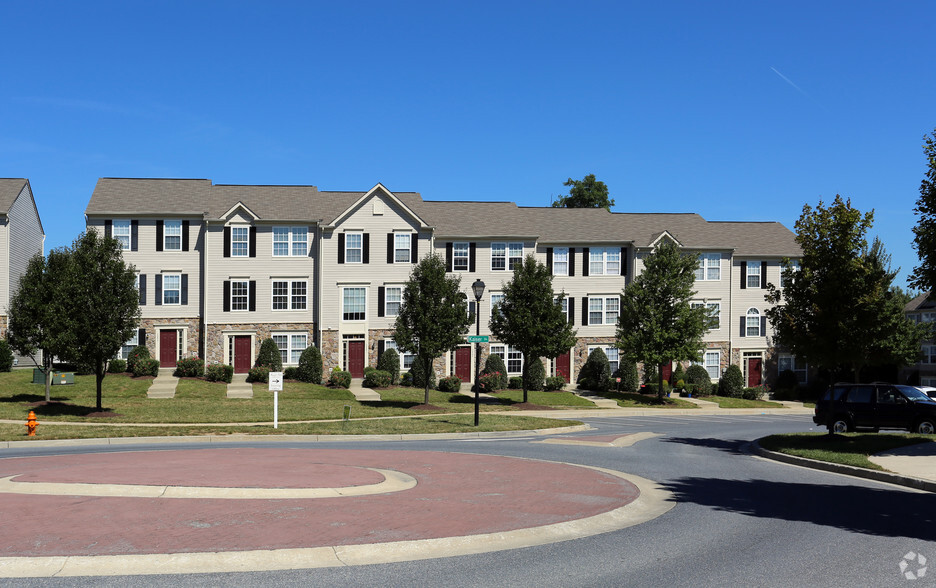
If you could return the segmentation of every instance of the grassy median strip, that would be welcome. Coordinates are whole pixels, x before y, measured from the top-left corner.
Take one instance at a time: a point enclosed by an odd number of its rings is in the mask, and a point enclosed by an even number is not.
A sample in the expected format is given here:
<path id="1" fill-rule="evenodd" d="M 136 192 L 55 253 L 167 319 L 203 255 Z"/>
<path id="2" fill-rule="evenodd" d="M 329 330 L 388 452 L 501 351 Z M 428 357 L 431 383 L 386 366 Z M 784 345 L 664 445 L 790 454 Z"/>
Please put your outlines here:
<path id="1" fill-rule="evenodd" d="M 880 452 L 922 442 L 936 442 L 932 435 L 901 434 L 850 433 L 831 435 L 824 433 L 796 433 L 775 435 L 760 439 L 759 444 L 765 449 L 795 456 L 875 470 L 884 469 L 871 461 L 867 457 Z"/>
<path id="2" fill-rule="evenodd" d="M 718 404 L 720 408 L 726 409 L 735 408 L 784 408 L 783 404 L 776 402 L 760 400 L 751 400 L 740 398 L 717 396 L 711 396 L 699 397 L 702 400 Z"/>
<path id="3" fill-rule="evenodd" d="M 663 404 L 659 404 L 659 401 L 656 395 L 649 395 L 634 393 L 611 391 L 600 393 L 595 392 L 595 394 L 616 401 L 620 407 L 628 408 L 697 409 L 697 405 L 688 401 L 675 397 L 663 397 Z"/>

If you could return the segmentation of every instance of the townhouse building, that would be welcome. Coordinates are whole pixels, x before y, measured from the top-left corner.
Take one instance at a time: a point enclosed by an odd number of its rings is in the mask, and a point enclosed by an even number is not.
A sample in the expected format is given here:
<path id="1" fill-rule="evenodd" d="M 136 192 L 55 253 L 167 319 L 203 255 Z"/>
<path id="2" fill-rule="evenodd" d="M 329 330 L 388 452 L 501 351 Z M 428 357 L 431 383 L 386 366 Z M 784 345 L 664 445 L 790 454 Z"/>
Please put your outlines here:
<path id="1" fill-rule="evenodd" d="M 124 243 L 126 259 L 138 268 L 142 317 L 137 343 L 146 344 L 165 367 L 190 354 L 233 365 L 238 373 L 245 371 L 255 362 L 261 340 L 272 336 L 286 365 L 295 365 L 307 344 L 320 347 L 326 371 L 337 365 L 358 377 L 393 343 L 393 324 L 401 306 L 403 287 L 416 263 L 431 252 L 444 258 L 448 272 L 460 277 L 461 287 L 474 311 L 473 281 L 480 279 L 487 285 L 478 310 L 484 335 L 493 307 L 501 297 L 515 265 L 530 253 L 551 269 L 556 292 L 565 292 L 564 311 L 579 333 L 575 347 L 548 362 L 548 370 L 573 382 L 592 349 L 602 347 L 615 368 L 620 356 L 614 344 L 621 290 L 643 269 L 643 259 L 664 238 L 699 256 L 695 303 L 714 309 L 702 363 L 715 380 L 730 362 L 740 366 L 749 385 L 757 385 L 782 367 L 799 366 L 797 360 L 774 350 L 764 313 L 766 284 L 779 282 L 781 259 L 800 256 L 793 234 L 779 223 L 709 222 L 697 214 L 615 214 L 602 209 L 529 208 L 506 202 L 425 201 L 418 193 L 395 193 L 378 184 L 367 192 L 320 191 L 314 186 L 218 186 L 207 180 L 102 179 L 98 182 L 86 212 L 88 226 L 117 237 Z M 465 344 L 436 363 L 438 376 L 454 374 L 466 381 L 473 380 L 474 346 Z M 511 375 L 522 372 L 522 356 L 514 349 L 494 340 L 482 347 L 482 362 L 490 352 L 502 356 Z M 401 354 L 401 368 L 408 369 L 413 356 Z"/>
<path id="2" fill-rule="evenodd" d="M 45 235 L 29 180 L 24 178 L 0 178 L 0 337 L 6 337 L 9 320 L 8 310 L 10 301 L 18 289 L 21 276 L 25 273 L 31 258 L 38 254 L 43 254 Z M 33 364 L 33 359 L 16 356 L 17 365 Z"/>
<path id="3" fill-rule="evenodd" d="M 922 342 L 919 359 L 915 364 L 901 368 L 899 372 L 898 381 L 905 384 L 936 387 L 936 340 L 930 338 Z M 936 300 L 931 299 L 930 292 L 924 292 L 913 299 L 904 308 L 905 315 L 910 319 L 918 323 L 926 323 L 931 325 L 936 322 Z"/>

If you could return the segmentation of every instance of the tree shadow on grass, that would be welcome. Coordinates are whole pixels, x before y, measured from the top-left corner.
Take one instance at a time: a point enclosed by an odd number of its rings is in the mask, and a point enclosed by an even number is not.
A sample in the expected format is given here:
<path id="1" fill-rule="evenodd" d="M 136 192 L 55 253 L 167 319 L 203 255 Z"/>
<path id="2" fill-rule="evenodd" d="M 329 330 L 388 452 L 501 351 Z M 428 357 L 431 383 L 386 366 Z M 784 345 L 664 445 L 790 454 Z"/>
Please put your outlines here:
<path id="1" fill-rule="evenodd" d="M 751 441 L 743 440 L 730 440 L 710 438 L 695 438 L 673 437 L 665 437 L 662 441 L 715 449 L 733 454 L 750 454 L 744 449 Z"/>
<path id="2" fill-rule="evenodd" d="M 693 503 L 724 511 L 755 517 L 807 522 L 869 535 L 910 538 L 931 541 L 936 540 L 936 500 L 932 494 L 844 485 L 830 485 L 752 480 L 736 480 L 691 477 L 661 484 L 673 494 L 676 501 Z"/>
<path id="3" fill-rule="evenodd" d="M 27 394 L 21 393 L 12 396 L 0 398 L 0 402 L 7 403 L 31 403 L 44 402 L 45 398 L 44 394 Z M 51 401 L 60 402 L 67 400 L 67 397 L 57 396 L 51 397 Z"/>
<path id="4" fill-rule="evenodd" d="M 41 402 L 30 408 L 39 417 L 62 416 L 76 416 L 80 417 L 91 416 L 99 416 L 104 417 L 117 415 L 106 408 L 99 411 L 94 407 L 90 407 L 80 406 L 62 402 L 53 401 L 48 403 Z"/>

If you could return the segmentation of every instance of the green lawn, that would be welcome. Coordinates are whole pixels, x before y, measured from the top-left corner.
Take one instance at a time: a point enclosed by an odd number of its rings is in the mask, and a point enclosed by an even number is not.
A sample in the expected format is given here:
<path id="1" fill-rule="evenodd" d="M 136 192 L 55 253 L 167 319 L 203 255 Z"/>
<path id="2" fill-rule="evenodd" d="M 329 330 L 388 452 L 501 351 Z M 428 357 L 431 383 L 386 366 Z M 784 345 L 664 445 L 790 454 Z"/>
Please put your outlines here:
<path id="1" fill-rule="evenodd" d="M 936 442 L 932 435 L 900 434 L 858 433 L 835 434 L 831 436 L 825 433 L 796 433 L 790 434 L 774 435 L 760 439 L 759 443 L 764 449 L 801 457 L 875 470 L 884 469 L 868 460 L 868 456 L 887 450 L 923 442 Z"/>
<path id="2" fill-rule="evenodd" d="M 571 392 L 567 391 L 534 391 L 530 390 L 527 394 L 529 404 L 548 406 L 555 408 L 571 407 L 578 408 L 597 408 L 594 403 Z M 519 403 L 523 402 L 523 390 L 505 390 L 494 393 L 493 396 L 500 400 L 507 405 Z"/>
<path id="3" fill-rule="evenodd" d="M 616 400 L 620 407 L 629 408 L 666 408 L 695 409 L 699 406 L 688 401 L 675 397 L 664 397 L 662 406 L 659 402 L 657 396 L 633 393 L 609 391 L 599 394 L 603 397 Z"/>
<path id="4" fill-rule="evenodd" d="M 737 398 L 718 396 L 710 396 L 700 397 L 701 400 L 712 402 L 717 404 L 722 408 L 784 408 L 784 405 L 776 402 L 759 400 L 749 400 Z"/>

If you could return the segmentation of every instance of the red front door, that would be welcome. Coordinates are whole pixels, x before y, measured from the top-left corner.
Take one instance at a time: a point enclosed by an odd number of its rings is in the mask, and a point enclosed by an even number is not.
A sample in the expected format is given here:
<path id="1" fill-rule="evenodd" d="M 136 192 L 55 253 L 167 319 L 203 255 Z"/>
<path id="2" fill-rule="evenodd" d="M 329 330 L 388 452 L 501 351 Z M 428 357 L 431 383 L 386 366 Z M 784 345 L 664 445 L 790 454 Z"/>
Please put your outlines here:
<path id="1" fill-rule="evenodd" d="M 463 382 L 471 382 L 471 347 L 460 347 L 456 349 L 455 356 L 455 375 Z"/>
<path id="2" fill-rule="evenodd" d="M 571 382 L 570 374 L 571 356 L 569 351 L 557 357 L 555 363 L 556 375 L 561 376 L 568 382 Z"/>
<path id="3" fill-rule="evenodd" d="M 761 376 L 762 360 L 759 358 L 750 358 L 747 365 L 748 369 L 748 380 L 747 387 L 755 387 L 761 385 Z"/>
<path id="4" fill-rule="evenodd" d="M 178 355 L 178 330 L 160 330 L 160 336 L 159 340 L 160 350 L 159 359 L 161 368 L 175 368 Z"/>
<path id="5" fill-rule="evenodd" d="M 670 384 L 675 384 L 670 381 L 672 373 L 672 364 L 661 364 L 662 374 L 663 378 L 662 379 Z"/>
<path id="6" fill-rule="evenodd" d="M 249 372 L 252 363 L 251 350 L 251 336 L 248 335 L 244 336 L 234 336 L 234 369 L 235 373 L 245 373 Z"/>
<path id="7" fill-rule="evenodd" d="M 353 378 L 363 378 L 365 346 L 364 341 L 348 341 L 348 370 Z"/>

